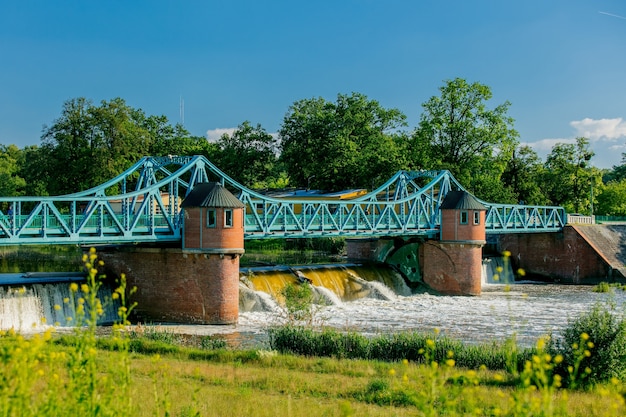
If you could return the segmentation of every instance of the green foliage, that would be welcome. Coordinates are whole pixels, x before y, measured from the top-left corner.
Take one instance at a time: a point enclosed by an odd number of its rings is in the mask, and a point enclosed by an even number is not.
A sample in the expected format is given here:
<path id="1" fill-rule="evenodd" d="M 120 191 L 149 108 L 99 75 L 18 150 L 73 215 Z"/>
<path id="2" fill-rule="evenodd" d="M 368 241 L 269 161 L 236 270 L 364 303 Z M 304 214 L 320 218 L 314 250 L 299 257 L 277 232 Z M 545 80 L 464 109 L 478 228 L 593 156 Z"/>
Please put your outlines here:
<path id="1" fill-rule="evenodd" d="M 86 189 L 101 184 L 117 175 L 146 155 L 186 154 L 191 153 L 208 155 L 210 148 L 206 139 L 190 137 L 188 132 L 181 126 L 171 127 L 164 116 L 146 116 L 142 110 L 131 108 L 121 97 L 101 102 L 98 107 L 84 97 L 65 101 L 61 116 L 50 126 L 44 128 L 41 148 L 31 150 L 29 155 L 37 164 L 25 164 L 24 175 L 27 181 L 35 184 L 43 180 L 45 189 L 50 194 L 64 194 Z"/>
<path id="2" fill-rule="evenodd" d="M 620 182 L 626 179 L 626 153 L 622 153 L 622 159 L 621 164 L 617 166 L 613 166 L 613 169 L 606 172 L 602 179 L 604 183 L 615 182 Z"/>
<path id="3" fill-rule="evenodd" d="M 287 313 L 287 317 L 290 322 L 298 322 L 303 321 L 308 324 L 312 324 L 314 312 L 314 296 L 313 291 L 310 285 L 304 283 L 302 284 L 288 284 L 282 289 L 281 294 L 285 301 L 285 308 Z"/>
<path id="4" fill-rule="evenodd" d="M 291 186 L 336 190 L 354 188 L 372 188 L 381 184 L 399 169 L 449 169 L 463 186 L 479 197 L 491 202 L 562 205 L 570 212 L 590 212 L 592 204 L 596 215 L 626 216 L 626 157 L 621 165 L 602 171 L 589 165 L 593 155 L 587 138 L 577 138 L 575 143 L 560 143 L 554 146 L 544 164 L 529 146 L 518 147 L 518 136 L 508 112 L 510 104 L 506 102 L 493 108 L 486 106 L 493 95 L 487 85 L 456 78 L 444 82 L 439 96 L 434 96 L 424 103 L 419 125 L 410 136 L 401 130 L 406 124 L 406 117 L 399 109 L 384 109 L 378 102 L 358 93 L 347 95 L 338 94 L 335 103 L 319 98 L 299 100 L 290 106 L 279 132 L 279 142 L 259 125 L 244 121 L 232 135 L 224 135 L 217 143 L 210 143 L 204 137 L 192 136 L 181 124 L 171 125 L 164 115 L 148 115 L 117 98 L 95 104 L 83 97 L 66 100 L 59 117 L 43 130 L 40 147 L 30 146 L 20 149 L 13 145 L 0 145 L 0 196 L 66 194 L 89 188 L 109 180 L 146 155 L 204 155 L 227 174 L 250 188 L 273 189 Z"/>
<path id="5" fill-rule="evenodd" d="M 361 334 L 352 332 L 340 332 L 336 330 L 325 328 L 318 331 L 309 327 L 291 325 L 269 328 L 270 347 L 280 352 L 311 356 L 377 360 L 393 362 L 408 360 L 412 362 L 423 363 L 428 360 L 444 362 L 449 358 L 449 353 L 453 352 L 457 365 L 466 368 L 476 369 L 481 368 L 507 370 L 511 367 L 515 369 L 522 369 L 524 363 L 533 355 L 534 349 L 523 349 L 518 351 L 513 358 L 514 362 L 511 366 L 511 344 L 465 345 L 459 341 L 434 335 L 415 333 L 399 333 L 379 335 L 369 338 Z"/>
<path id="6" fill-rule="evenodd" d="M 20 176 L 20 170 L 21 166 L 24 162 L 24 154 L 17 146 L 13 145 L 6 146 L 0 144 L 0 196 L 16 196 L 24 194 L 26 183 L 25 179 Z"/>
<path id="7" fill-rule="evenodd" d="M 103 365 L 98 356 L 96 330 L 98 319 L 103 313 L 102 301 L 96 297 L 103 277 L 98 274 L 97 267 L 101 265 L 93 249 L 82 258 L 88 274 L 86 282 L 80 286 L 76 283 L 70 284 L 70 296 L 65 301 L 74 312 L 76 326 L 73 334 L 60 339 L 58 344 L 52 344 L 52 327 L 42 335 L 36 335 L 28 339 L 12 331 L 0 333 L 0 414 L 7 416 L 62 416 L 66 415 L 105 416 L 131 415 L 133 410 L 131 393 L 129 344 L 121 330 L 127 323 L 128 315 L 134 306 L 127 307 L 122 296 L 119 310 L 120 322 L 114 326 L 111 344 L 120 354 L 117 362 Z M 125 281 L 123 277 L 115 293 L 119 299 L 121 293 L 126 293 Z M 107 377 L 102 376 L 103 371 L 107 371 Z"/>
<path id="8" fill-rule="evenodd" d="M 377 101 L 371 100 L 361 94 L 353 93 L 349 95 L 338 94 L 335 104 L 320 98 L 314 98 L 297 101 L 290 107 L 279 132 L 281 143 L 281 158 L 294 186 L 317 188 L 334 191 L 353 188 L 366 188 L 380 184 L 405 165 L 403 161 L 406 139 L 397 129 L 405 125 L 406 116 L 396 109 L 384 109 Z"/>
<path id="9" fill-rule="evenodd" d="M 471 84 L 460 78 L 446 81 L 440 89 L 440 96 L 434 96 L 422 105 L 424 110 L 421 116 L 420 123 L 413 136 L 412 148 L 422 153 L 421 157 L 426 159 L 430 169 L 448 169 L 467 188 L 482 198 L 494 201 L 510 200 L 513 196 L 501 186 L 500 180 L 518 142 L 518 134 L 513 127 L 513 119 L 507 114 L 510 103 L 506 102 L 497 106 L 493 109 L 488 109 L 486 103 L 493 97 L 490 88 L 477 82 Z"/>
<path id="10" fill-rule="evenodd" d="M 563 332 L 561 338 L 551 340 L 548 349 L 554 355 L 562 355 L 563 361 L 556 371 L 572 386 L 586 386 L 609 381 L 613 378 L 623 381 L 626 377 L 626 320 L 617 317 L 614 311 L 607 307 L 596 305 L 588 312 L 571 321 Z"/>
<path id="11" fill-rule="evenodd" d="M 502 180 L 512 192 L 515 197 L 515 202 L 522 202 L 529 205 L 546 205 L 548 201 L 541 187 L 543 171 L 543 164 L 537 153 L 533 149 L 528 146 L 521 146 L 514 151 L 511 159 L 507 165 L 502 176 Z"/>
<path id="12" fill-rule="evenodd" d="M 590 159 L 595 155 L 589 148 L 589 139 L 582 137 L 578 137 L 575 144 L 567 143 L 559 143 L 554 146 L 545 163 L 544 180 L 546 194 L 553 205 L 565 206 L 568 211 L 577 213 L 590 206 L 590 192 L 592 181 L 600 182 L 600 173 L 589 165 Z"/>
<path id="13" fill-rule="evenodd" d="M 594 210 L 595 214 L 611 216 L 626 216 L 626 180 L 622 179 L 623 180 L 609 182 L 598 188 L 597 193 L 597 202 L 594 206 Z"/>
<path id="14" fill-rule="evenodd" d="M 382 406 L 388 406 L 392 405 L 399 406 L 418 406 L 419 402 L 417 396 L 419 394 L 408 386 L 394 386 L 387 380 L 380 378 L 376 378 L 370 382 L 363 393 L 355 393 L 355 398 L 364 401 Z"/>
<path id="15" fill-rule="evenodd" d="M 602 293 L 607 293 L 611 291 L 611 287 L 609 283 L 605 282 L 601 282 L 593 288 L 593 292 Z"/>
<path id="16" fill-rule="evenodd" d="M 200 340 L 200 349 L 210 350 L 227 349 L 227 342 L 223 339 L 210 336 L 203 336 Z"/>
<path id="17" fill-rule="evenodd" d="M 218 150 L 214 153 L 212 162 L 231 177 L 247 187 L 264 188 L 271 182 L 271 178 L 275 176 L 279 177 L 280 173 L 275 173 L 277 159 L 276 152 L 277 140 L 258 124 L 254 128 L 249 121 L 245 121 L 236 129 L 232 135 L 224 134 L 217 142 Z"/>

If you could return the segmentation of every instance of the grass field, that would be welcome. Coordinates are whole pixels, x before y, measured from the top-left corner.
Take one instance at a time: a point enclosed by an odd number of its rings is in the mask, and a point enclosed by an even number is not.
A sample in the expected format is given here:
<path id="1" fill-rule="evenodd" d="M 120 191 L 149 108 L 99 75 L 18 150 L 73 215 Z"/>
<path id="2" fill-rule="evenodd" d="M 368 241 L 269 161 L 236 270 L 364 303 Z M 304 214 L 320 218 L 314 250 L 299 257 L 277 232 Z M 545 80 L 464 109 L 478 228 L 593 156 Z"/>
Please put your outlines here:
<path id="1" fill-rule="evenodd" d="M 113 295 L 119 303 L 119 320 L 109 336 L 97 337 L 97 320 L 103 309 L 96 295 L 101 282 L 97 269 L 101 264 L 93 250 L 82 258 L 89 275 L 85 284 L 70 283 L 70 297 L 64 300 L 73 309 L 76 326 L 73 335 L 56 335 L 53 330 L 27 337 L 9 330 L 0 334 L 0 416 L 295 416 L 546 416 L 626 416 L 624 380 L 626 375 L 626 323 L 607 308 L 598 306 L 570 324 L 560 343 L 539 339 L 534 349 L 521 351 L 509 341 L 492 348 L 464 347 L 462 343 L 427 335 L 413 334 L 369 339 L 357 334 L 345 334 L 292 324 L 272 330 L 272 350 L 231 350 L 218 340 L 199 338 L 183 346 L 177 336 L 149 329 L 140 333 L 128 331 L 128 318 L 134 307 L 125 298 L 134 291 L 127 288 L 124 275 Z M 291 313 L 306 313 L 307 304 L 294 303 Z"/>

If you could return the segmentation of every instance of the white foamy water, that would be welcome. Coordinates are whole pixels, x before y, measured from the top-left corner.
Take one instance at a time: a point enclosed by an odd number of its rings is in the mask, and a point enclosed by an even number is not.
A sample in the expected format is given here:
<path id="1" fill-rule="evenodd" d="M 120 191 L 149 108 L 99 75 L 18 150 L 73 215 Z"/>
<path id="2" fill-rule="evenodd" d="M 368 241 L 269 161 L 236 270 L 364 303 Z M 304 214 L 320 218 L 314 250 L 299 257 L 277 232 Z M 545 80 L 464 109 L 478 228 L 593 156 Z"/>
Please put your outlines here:
<path id="1" fill-rule="evenodd" d="M 611 299 L 617 304 L 616 313 L 623 314 L 626 295 L 622 290 L 612 294 L 592 292 L 592 286 L 575 286 L 528 284 L 512 284 L 508 292 L 506 285 L 484 285 L 482 295 L 474 297 L 456 296 L 439 296 L 424 294 L 409 296 L 398 296 L 390 300 L 367 298 L 319 308 L 318 316 L 324 325 L 342 330 L 358 331 L 367 334 L 391 333 L 405 331 L 431 332 L 437 329 L 444 335 L 470 343 L 500 341 L 515 335 L 520 345 L 532 347 L 541 336 L 551 334 L 558 335 L 570 320 L 589 310 L 596 302 L 605 304 Z M 233 331 L 264 334 L 268 326 L 277 323 L 279 316 L 274 313 L 258 312 L 240 313 L 239 323 Z"/>
<path id="2" fill-rule="evenodd" d="M 589 310 L 594 304 L 614 302 L 617 314 L 623 314 L 626 306 L 626 292 L 617 290 L 613 293 L 594 293 L 591 286 L 524 284 L 513 284 L 509 287 L 499 284 L 484 284 L 482 295 L 476 297 L 452 296 L 438 296 L 427 294 L 409 295 L 397 295 L 387 287 L 376 281 L 365 283 L 358 279 L 368 296 L 352 301 L 341 301 L 336 295 L 325 288 L 316 288 L 325 295 L 326 305 L 316 306 L 316 322 L 332 328 L 361 332 L 368 335 L 408 331 L 431 332 L 437 329 L 444 335 L 470 343 L 500 341 L 515 335 L 520 345 L 532 346 L 540 336 L 551 334 L 558 335 L 570 320 Z M 71 316 L 62 300 L 69 296 L 67 284 L 35 284 L 20 294 L 14 289 L 0 288 L 0 329 L 14 328 L 33 331 L 42 330 L 43 318 L 49 325 L 56 322 L 66 327 L 65 317 Z M 243 304 L 249 311 L 240 313 L 238 324 L 233 326 L 161 325 L 165 330 L 195 335 L 222 335 L 234 344 L 248 346 L 266 343 L 267 327 L 280 323 L 285 317 L 284 312 L 268 293 L 252 290 L 242 285 L 241 289 Z M 54 305 L 64 306 L 62 310 L 56 311 Z"/>

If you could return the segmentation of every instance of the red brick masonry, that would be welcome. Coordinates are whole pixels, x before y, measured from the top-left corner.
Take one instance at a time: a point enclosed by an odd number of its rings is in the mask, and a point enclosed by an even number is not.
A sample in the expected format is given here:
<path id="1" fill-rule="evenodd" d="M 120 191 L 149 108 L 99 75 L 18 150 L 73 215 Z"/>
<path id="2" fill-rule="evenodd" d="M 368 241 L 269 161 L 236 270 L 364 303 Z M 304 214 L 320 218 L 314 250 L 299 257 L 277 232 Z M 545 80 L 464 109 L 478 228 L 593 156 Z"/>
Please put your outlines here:
<path id="1" fill-rule="evenodd" d="M 423 250 L 423 281 L 431 288 L 445 295 L 481 295 L 482 255 L 482 244 L 447 242 L 440 242 L 432 240 L 426 242 L 419 248 Z"/>
<path id="2" fill-rule="evenodd" d="M 235 254 L 221 254 L 184 253 L 179 249 L 145 249 L 137 248 L 132 251 L 107 252 L 98 252 L 99 257 L 104 261 L 107 274 L 118 276 L 122 273 L 126 274 L 129 287 L 136 286 L 138 290 L 131 300 L 139 302 L 136 308 L 137 315 L 144 320 L 155 322 L 178 322 L 202 324 L 232 324 L 237 322 L 239 302 L 239 256 Z"/>
<path id="3" fill-rule="evenodd" d="M 610 279 L 612 275 L 612 269 L 598 252 L 593 246 L 578 233 L 575 227 L 566 226 L 561 233 L 552 233 L 503 234 L 499 236 L 498 247 L 500 251 L 507 250 L 511 252 L 512 261 L 514 268 L 521 268 L 529 273 L 539 275 L 562 282 L 579 284 L 584 283 L 592 283 L 603 280 Z"/>

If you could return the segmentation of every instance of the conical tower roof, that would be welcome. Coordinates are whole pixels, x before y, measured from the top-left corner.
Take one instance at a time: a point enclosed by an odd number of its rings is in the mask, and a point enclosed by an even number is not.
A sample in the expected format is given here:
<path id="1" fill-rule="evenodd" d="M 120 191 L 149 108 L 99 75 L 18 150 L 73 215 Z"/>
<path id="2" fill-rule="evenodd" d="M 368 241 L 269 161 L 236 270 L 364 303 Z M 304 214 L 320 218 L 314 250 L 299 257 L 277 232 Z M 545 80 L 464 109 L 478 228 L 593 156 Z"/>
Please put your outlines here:
<path id="1" fill-rule="evenodd" d="M 443 201 L 440 208 L 443 209 L 476 210 L 487 210 L 487 208 L 481 203 L 471 194 L 466 191 L 449 191 Z"/>
<path id="2" fill-rule="evenodd" d="M 197 184 L 184 200 L 181 205 L 182 208 L 191 207 L 207 207 L 230 208 L 242 208 L 246 206 L 230 192 L 219 183 L 211 182 L 206 183 L 201 183 Z"/>

